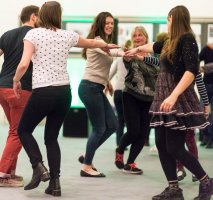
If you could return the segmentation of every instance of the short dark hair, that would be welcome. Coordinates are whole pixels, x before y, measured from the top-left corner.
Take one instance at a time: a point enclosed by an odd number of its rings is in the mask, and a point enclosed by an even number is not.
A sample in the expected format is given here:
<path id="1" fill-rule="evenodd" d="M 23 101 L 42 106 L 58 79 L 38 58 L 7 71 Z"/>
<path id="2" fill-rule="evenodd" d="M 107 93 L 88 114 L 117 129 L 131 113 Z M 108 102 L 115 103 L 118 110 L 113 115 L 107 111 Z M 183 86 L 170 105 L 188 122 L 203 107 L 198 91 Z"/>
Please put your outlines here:
<path id="1" fill-rule="evenodd" d="M 39 11 L 39 7 L 38 6 L 30 5 L 31 6 L 27 6 L 22 9 L 20 17 L 21 22 L 24 23 L 28 22 L 30 20 L 30 16 L 33 14 L 38 15 Z"/>
<path id="2" fill-rule="evenodd" d="M 57 28 L 61 29 L 61 21 L 62 11 L 60 3 L 59 3 L 56 1 L 48 1 L 43 4 L 40 10 L 38 20 L 38 26 L 43 27 L 49 29 L 57 30 L 55 29 Z"/>

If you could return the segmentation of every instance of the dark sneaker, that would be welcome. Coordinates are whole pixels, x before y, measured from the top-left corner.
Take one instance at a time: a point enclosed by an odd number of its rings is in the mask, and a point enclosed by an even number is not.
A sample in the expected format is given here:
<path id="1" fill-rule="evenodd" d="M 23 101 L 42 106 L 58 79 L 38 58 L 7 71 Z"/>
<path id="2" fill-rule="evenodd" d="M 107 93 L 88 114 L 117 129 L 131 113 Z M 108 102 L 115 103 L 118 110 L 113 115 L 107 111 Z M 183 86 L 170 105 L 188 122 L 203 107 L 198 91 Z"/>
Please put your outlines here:
<path id="1" fill-rule="evenodd" d="M 165 189 L 161 194 L 160 194 L 152 197 L 152 200 L 184 200 L 183 193 L 182 194 L 182 189 L 178 188 L 178 190 L 171 189 L 168 187 L 166 188 Z"/>
<path id="2" fill-rule="evenodd" d="M 178 170 L 177 173 L 177 177 L 178 181 L 182 181 L 186 176 L 186 173 L 184 169 L 180 170 Z"/>
<path id="3" fill-rule="evenodd" d="M 194 182 L 198 181 L 197 177 L 193 174 L 192 177 L 192 182 Z"/>
<path id="4" fill-rule="evenodd" d="M 132 164 L 127 164 L 125 165 L 123 170 L 125 173 L 136 174 L 142 174 L 143 172 L 143 170 L 138 168 L 137 167 L 135 163 L 130 163 Z"/>
<path id="5" fill-rule="evenodd" d="M 210 200 L 212 195 L 213 195 L 213 178 L 211 178 L 208 183 L 200 183 L 199 190 L 199 194 L 198 196 L 193 199 L 195 200 Z"/>
<path id="6" fill-rule="evenodd" d="M 123 169 L 124 168 L 124 164 L 123 160 L 124 154 L 120 154 L 117 152 L 117 148 L 115 151 L 115 162 L 114 162 L 117 168 L 119 169 Z"/>

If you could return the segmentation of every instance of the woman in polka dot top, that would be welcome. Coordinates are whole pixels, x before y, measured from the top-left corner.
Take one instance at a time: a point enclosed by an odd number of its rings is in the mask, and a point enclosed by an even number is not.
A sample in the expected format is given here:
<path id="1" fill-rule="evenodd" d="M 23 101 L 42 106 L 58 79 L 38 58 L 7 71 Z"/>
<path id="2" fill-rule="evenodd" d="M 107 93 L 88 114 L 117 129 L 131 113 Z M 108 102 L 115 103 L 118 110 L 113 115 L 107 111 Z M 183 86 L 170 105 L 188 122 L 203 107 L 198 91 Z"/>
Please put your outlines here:
<path id="1" fill-rule="evenodd" d="M 30 159 L 33 170 L 33 174 L 31 182 L 23 188 L 26 190 L 34 189 L 39 185 L 40 181 L 46 181 L 50 179 L 49 186 L 45 191 L 45 193 L 55 196 L 61 196 L 61 190 L 59 181 L 61 156 L 60 152 L 60 148 L 57 140 L 60 128 L 66 115 L 69 110 L 71 102 L 71 94 L 69 77 L 68 77 L 66 60 L 68 56 L 69 49 L 74 46 L 77 47 L 103 48 L 103 50 L 107 51 L 111 48 L 117 48 L 117 45 L 107 43 L 103 41 L 91 39 L 84 39 L 74 32 L 61 29 L 61 16 L 62 12 L 60 4 L 55 1 L 45 2 L 40 10 L 38 22 L 39 28 L 29 31 L 24 38 L 24 50 L 22 58 L 19 64 L 15 75 L 13 79 L 13 86 L 15 94 L 19 98 L 21 91 L 21 85 L 20 80 L 28 68 L 30 61 L 32 58 L 33 64 L 32 94 L 26 106 L 19 124 L 18 131 L 19 136 L 25 150 Z M 47 155 L 50 173 L 43 164 L 42 157 L 38 144 L 32 134 L 34 130 L 41 120 L 46 117 L 46 121 L 44 134 L 44 138 L 47 151 Z"/>

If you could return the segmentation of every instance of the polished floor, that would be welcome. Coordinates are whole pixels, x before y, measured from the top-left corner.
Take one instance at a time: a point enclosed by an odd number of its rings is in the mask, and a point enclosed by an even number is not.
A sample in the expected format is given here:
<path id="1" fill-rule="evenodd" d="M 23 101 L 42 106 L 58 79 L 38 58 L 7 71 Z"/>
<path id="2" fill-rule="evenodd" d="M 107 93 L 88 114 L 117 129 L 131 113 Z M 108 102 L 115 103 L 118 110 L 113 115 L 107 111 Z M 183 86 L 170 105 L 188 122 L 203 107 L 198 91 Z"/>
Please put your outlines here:
<path id="1" fill-rule="evenodd" d="M 144 171 L 144 175 L 135 175 L 125 174 L 117 169 L 114 165 L 115 136 L 113 135 L 106 142 L 96 153 L 94 161 L 95 166 L 102 172 L 106 174 L 107 178 L 84 178 L 79 175 L 81 166 L 78 162 L 78 156 L 84 153 L 86 141 L 86 138 L 77 138 L 63 137 L 62 132 L 59 137 L 59 141 L 61 146 L 62 157 L 61 174 L 62 198 L 54 197 L 44 194 L 44 191 L 47 186 L 47 183 L 41 183 L 36 189 L 29 191 L 24 191 L 23 188 L 0 188 L 0 200 L 7 200 L 50 199 L 50 198 L 63 200 L 67 199 L 86 200 L 151 200 L 152 196 L 161 192 L 167 185 L 166 180 L 161 168 L 158 157 L 157 155 L 150 152 L 149 147 L 145 147 L 137 159 L 137 163 Z M 25 184 L 29 182 L 32 174 L 32 170 L 26 153 L 22 150 L 19 157 L 17 168 L 17 174 L 23 176 Z M 183 189 L 185 200 L 190 200 L 194 198 L 198 191 L 199 183 L 192 183 L 191 179 L 191 175 L 189 171 L 187 171 L 187 176 L 180 184 L 181 188 Z M 202 164 L 211 177 L 213 175 L 213 149 L 207 149 L 199 147 L 199 157 Z M 43 126 L 38 126 L 35 131 L 34 134 L 41 148 L 44 158 L 45 163 L 47 166 L 45 148 L 43 140 Z M 0 152 L 2 152 L 7 136 L 7 125 L 0 125 Z M 153 145 L 153 137 L 151 134 L 151 142 Z"/>

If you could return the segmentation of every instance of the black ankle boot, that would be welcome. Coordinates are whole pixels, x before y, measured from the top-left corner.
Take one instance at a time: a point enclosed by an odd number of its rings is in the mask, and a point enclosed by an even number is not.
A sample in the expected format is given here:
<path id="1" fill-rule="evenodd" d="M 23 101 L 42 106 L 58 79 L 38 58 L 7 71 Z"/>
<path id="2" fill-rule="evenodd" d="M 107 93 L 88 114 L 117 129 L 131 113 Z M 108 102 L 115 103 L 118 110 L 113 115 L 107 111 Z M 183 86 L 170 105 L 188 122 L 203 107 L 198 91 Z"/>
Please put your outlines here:
<path id="1" fill-rule="evenodd" d="M 41 181 L 45 181 L 44 182 L 50 179 L 50 177 L 49 173 L 47 169 L 43 164 L 44 163 L 39 162 L 35 168 L 33 169 L 33 173 L 32 178 L 29 184 L 24 187 L 24 190 L 30 190 L 35 188 L 39 185 Z"/>
<path id="2" fill-rule="evenodd" d="M 45 191 L 46 194 L 49 194 L 55 196 L 61 196 L 61 191 L 60 182 L 59 178 L 55 178 L 57 179 L 50 179 L 49 185 L 47 189 Z"/>
<path id="3" fill-rule="evenodd" d="M 213 195 L 213 178 L 208 178 L 210 179 L 206 182 L 200 183 L 199 190 L 199 195 L 193 199 L 196 200 L 210 200 L 212 195 Z"/>
<path id="4" fill-rule="evenodd" d="M 169 187 L 167 187 L 163 192 L 158 195 L 152 197 L 152 200 L 184 200 L 182 189 L 178 188 L 177 190 L 173 189 L 172 189 Z"/>

